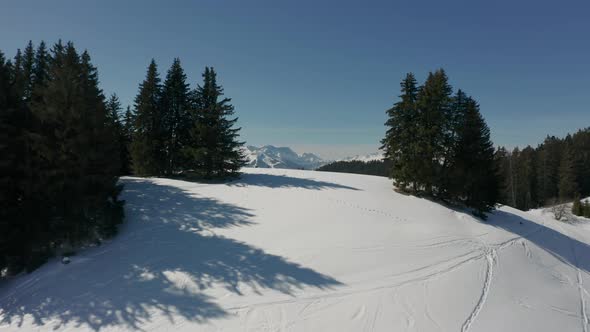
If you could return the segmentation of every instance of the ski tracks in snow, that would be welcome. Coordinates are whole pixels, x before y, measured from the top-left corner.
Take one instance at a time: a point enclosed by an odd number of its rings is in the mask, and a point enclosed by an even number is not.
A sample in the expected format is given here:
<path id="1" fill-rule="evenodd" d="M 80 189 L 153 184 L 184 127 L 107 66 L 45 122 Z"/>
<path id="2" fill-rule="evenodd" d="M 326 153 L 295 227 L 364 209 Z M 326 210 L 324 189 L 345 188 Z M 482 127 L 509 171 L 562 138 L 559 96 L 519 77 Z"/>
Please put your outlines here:
<path id="1" fill-rule="evenodd" d="M 494 266 L 497 261 L 497 256 L 496 249 L 491 248 L 485 255 L 487 268 L 486 269 L 484 283 L 480 297 L 475 306 L 473 310 L 467 319 L 463 324 L 461 328 L 461 332 L 467 332 L 481 311 L 486 300 L 488 296 L 490 290 L 494 272 Z"/>

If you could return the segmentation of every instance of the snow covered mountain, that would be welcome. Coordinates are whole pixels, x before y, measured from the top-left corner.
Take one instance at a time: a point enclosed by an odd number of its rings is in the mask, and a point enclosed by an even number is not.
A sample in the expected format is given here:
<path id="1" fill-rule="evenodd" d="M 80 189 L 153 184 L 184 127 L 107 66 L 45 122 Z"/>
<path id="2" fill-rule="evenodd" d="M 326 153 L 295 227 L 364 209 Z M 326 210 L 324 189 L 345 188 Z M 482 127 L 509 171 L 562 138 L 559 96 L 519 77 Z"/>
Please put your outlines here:
<path id="1" fill-rule="evenodd" d="M 245 152 L 248 162 L 247 166 L 251 167 L 266 168 L 304 169 L 311 170 L 317 168 L 326 163 L 323 159 L 311 153 L 298 154 L 288 147 L 276 147 L 271 145 L 267 145 L 262 147 L 248 146 L 245 148 Z"/>
<path id="2" fill-rule="evenodd" d="M 228 183 L 199 183 L 161 178 L 123 178 L 126 220 L 115 239 L 77 253 L 66 266 L 56 257 L 34 272 L 0 281 L 0 331 L 108 332 L 121 331 L 435 331 L 517 331 L 521 332 L 589 331 L 590 223 L 561 223 L 544 214 L 525 212 L 502 206 L 483 222 L 466 213 L 424 199 L 395 192 L 387 178 L 339 173 L 247 168 L 240 178 Z"/>
<path id="3" fill-rule="evenodd" d="M 385 157 L 384 156 L 383 152 L 376 152 L 365 155 L 357 155 L 352 157 L 348 157 L 340 160 L 338 161 L 361 161 L 365 162 L 372 161 L 381 160 Z"/>

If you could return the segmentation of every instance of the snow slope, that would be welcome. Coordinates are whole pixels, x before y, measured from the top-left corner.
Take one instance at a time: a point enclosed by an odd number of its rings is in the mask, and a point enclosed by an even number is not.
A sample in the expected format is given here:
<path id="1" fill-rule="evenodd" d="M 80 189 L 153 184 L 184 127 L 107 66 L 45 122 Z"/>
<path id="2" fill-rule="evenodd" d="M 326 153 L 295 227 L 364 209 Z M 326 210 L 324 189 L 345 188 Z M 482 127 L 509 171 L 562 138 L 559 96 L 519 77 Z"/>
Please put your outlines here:
<path id="1" fill-rule="evenodd" d="M 124 178 L 127 220 L 115 240 L 79 253 L 68 266 L 54 260 L 32 273 L 0 283 L 0 331 L 331 331 L 588 331 L 590 251 L 590 229 L 503 207 L 485 223 L 427 200 L 395 193 L 387 178 L 336 173 L 270 169 L 248 169 L 241 179 L 225 184 L 202 184 L 165 179 Z"/>

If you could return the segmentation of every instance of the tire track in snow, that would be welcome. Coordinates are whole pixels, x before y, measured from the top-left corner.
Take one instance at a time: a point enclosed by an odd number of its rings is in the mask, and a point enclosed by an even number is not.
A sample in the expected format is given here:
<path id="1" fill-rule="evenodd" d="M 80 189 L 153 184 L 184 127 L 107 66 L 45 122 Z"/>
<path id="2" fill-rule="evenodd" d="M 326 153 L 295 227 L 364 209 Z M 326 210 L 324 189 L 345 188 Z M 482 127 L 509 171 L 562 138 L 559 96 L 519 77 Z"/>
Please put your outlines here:
<path id="1" fill-rule="evenodd" d="M 494 265 L 497 259 L 496 249 L 492 249 L 486 253 L 487 268 L 485 277 L 484 284 L 481 295 L 473 310 L 467 319 L 463 324 L 461 330 L 463 332 L 467 332 L 481 311 L 489 293 L 494 272 Z"/>

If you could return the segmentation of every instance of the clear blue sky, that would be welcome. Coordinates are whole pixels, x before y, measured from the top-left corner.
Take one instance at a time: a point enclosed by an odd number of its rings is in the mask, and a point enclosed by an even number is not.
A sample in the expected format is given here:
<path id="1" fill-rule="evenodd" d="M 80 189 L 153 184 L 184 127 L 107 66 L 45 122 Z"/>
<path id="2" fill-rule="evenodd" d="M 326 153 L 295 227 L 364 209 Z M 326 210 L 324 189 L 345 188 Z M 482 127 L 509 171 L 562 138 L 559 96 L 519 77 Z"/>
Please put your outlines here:
<path id="1" fill-rule="evenodd" d="M 99 70 L 101 85 L 107 95 L 115 91 L 125 104 L 131 103 L 150 59 L 155 57 L 163 78 L 174 57 L 180 57 L 192 85 L 198 81 L 205 65 L 214 66 L 228 96 L 232 98 L 243 129 L 242 138 L 252 145 L 270 144 L 291 146 L 297 150 L 315 152 L 329 158 L 375 151 L 384 132 L 385 111 L 397 98 L 401 78 L 411 70 L 423 81 L 428 71 L 443 67 L 456 88 L 460 87 L 479 101 L 496 145 L 518 146 L 539 143 L 546 134 L 562 135 L 590 125 L 590 1 L 382 1 L 120 1 L 50 1 L 6 0 L 0 7 L 0 49 L 11 56 L 29 40 L 53 43 L 58 39 L 71 40 L 80 48 L 89 50 Z"/>

